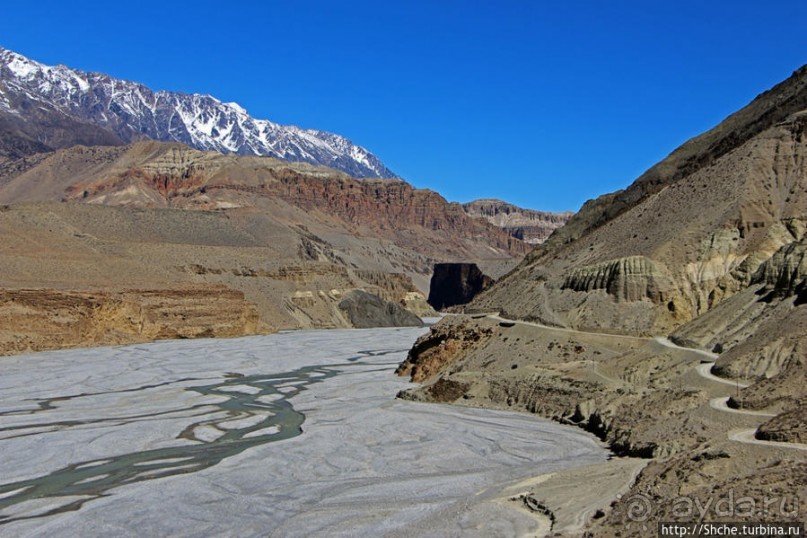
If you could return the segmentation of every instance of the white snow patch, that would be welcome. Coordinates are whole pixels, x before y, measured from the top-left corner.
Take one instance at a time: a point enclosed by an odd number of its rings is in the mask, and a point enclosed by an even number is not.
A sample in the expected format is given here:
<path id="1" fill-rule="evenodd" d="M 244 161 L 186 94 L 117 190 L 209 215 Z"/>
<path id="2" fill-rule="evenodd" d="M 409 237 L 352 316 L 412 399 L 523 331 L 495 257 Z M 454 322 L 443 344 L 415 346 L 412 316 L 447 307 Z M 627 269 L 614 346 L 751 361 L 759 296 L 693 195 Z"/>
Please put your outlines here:
<path id="1" fill-rule="evenodd" d="M 234 110 L 239 114 L 248 115 L 248 114 L 247 110 L 237 103 L 235 102 L 229 102 L 224 105 Z"/>
<path id="2" fill-rule="evenodd" d="M 43 66 L 20 56 L 13 55 L 11 61 L 7 62 L 7 67 L 19 78 L 28 78 L 32 75 L 41 71 Z"/>

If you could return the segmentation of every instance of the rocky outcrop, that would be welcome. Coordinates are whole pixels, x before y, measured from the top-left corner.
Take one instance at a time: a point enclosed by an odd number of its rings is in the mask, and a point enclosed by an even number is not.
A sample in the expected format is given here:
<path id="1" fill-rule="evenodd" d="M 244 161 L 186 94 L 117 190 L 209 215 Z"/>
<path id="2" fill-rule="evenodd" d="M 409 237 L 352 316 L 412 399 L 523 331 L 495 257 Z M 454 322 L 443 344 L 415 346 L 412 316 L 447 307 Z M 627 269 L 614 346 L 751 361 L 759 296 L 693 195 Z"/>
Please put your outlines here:
<path id="1" fill-rule="evenodd" d="M 453 324 L 443 323 L 436 326 L 426 335 L 419 338 L 409 352 L 406 359 L 396 370 L 396 374 L 403 376 L 409 376 L 413 382 L 422 382 L 446 370 L 465 353 L 488 340 L 493 336 L 493 330 L 489 328 L 477 327 L 470 324 Z"/>
<path id="2" fill-rule="evenodd" d="M 796 295 L 799 303 L 807 302 L 807 240 L 801 240 L 782 247 L 768 260 L 760 266 L 753 278 L 751 285 L 760 284 L 775 297 L 782 298 Z"/>
<path id="3" fill-rule="evenodd" d="M 807 401 L 802 401 L 789 410 L 772 418 L 758 427 L 756 434 L 757 439 L 780 442 L 784 442 L 807 443 Z"/>
<path id="4" fill-rule="evenodd" d="M 430 305 L 439 310 L 452 306 L 465 304 L 471 301 L 474 297 L 493 283 L 492 279 L 480 271 L 476 264 L 470 263 L 439 263 L 434 266 L 434 272 L 432 276 L 428 301 Z"/>
<path id="5" fill-rule="evenodd" d="M 378 296 L 361 290 L 353 290 L 346 293 L 337 306 L 344 312 L 353 327 L 358 328 L 387 327 L 419 327 L 423 324 L 421 319 L 398 304 L 385 300 Z"/>
<path id="6" fill-rule="evenodd" d="M 719 376 L 744 382 L 756 381 L 736 398 L 732 397 L 731 404 L 737 407 L 761 410 L 777 404 L 791 405 L 805 393 L 806 381 L 804 359 L 807 346 L 807 313 L 803 296 L 807 287 L 807 260 L 805 256 L 806 240 L 802 238 L 779 249 L 751 275 L 748 287 L 736 293 L 711 310 L 680 328 L 672 336 L 681 343 L 713 349 L 722 353 L 712 371 Z"/>
<path id="7" fill-rule="evenodd" d="M 539 244 L 543 242 L 551 235 L 553 231 L 563 226 L 573 214 L 572 212 L 564 212 L 556 213 L 524 209 L 500 200 L 492 199 L 481 199 L 463 204 L 463 208 L 470 216 L 483 218 L 495 225 L 504 229 L 511 235 L 529 244 Z"/>
<path id="8" fill-rule="evenodd" d="M 194 287 L 175 289 L 129 290 L 117 293 L 42 289 L 0 289 L 0 354 L 6 354 L 81 346 L 120 344 L 149 341 L 157 339 L 242 336 L 267 331 L 266 326 L 261 326 L 255 306 L 245 301 L 243 293 L 222 287 Z"/>
<path id="9" fill-rule="evenodd" d="M 398 304 L 419 317 L 433 317 L 439 314 L 429 305 L 425 296 L 415 286 L 410 276 L 402 273 L 385 273 L 380 271 L 356 270 L 355 274 L 365 285 L 363 289 L 384 299 Z"/>
<path id="10" fill-rule="evenodd" d="M 427 317 L 436 317 L 440 314 L 427 302 L 427 297 L 418 291 L 415 291 L 406 293 L 406 294 L 401 302 L 402 306 L 407 310 L 422 318 Z"/>
<path id="11" fill-rule="evenodd" d="M 572 270 L 563 283 L 562 288 L 582 292 L 588 292 L 596 290 L 604 290 L 618 301 L 639 301 L 643 299 L 649 299 L 655 303 L 662 303 L 672 288 L 672 284 L 669 277 L 651 259 L 641 256 L 633 256 Z"/>

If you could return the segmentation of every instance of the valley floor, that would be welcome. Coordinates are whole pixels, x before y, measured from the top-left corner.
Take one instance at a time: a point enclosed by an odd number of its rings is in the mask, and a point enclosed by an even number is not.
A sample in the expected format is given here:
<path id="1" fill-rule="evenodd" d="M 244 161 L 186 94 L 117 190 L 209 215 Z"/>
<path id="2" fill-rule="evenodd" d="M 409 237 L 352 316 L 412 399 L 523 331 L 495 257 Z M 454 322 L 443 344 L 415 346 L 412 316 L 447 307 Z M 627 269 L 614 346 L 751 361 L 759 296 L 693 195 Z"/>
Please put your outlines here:
<path id="1" fill-rule="evenodd" d="M 599 441 L 585 432 L 519 413 L 407 402 L 394 399 L 395 392 L 412 386 L 391 374 L 423 329 L 401 328 L 339 331 L 307 331 L 231 339 L 169 341 L 109 348 L 77 349 L 4 358 L 0 390 L 0 536 L 141 536 L 145 535 L 292 536 L 517 536 L 547 531 L 549 518 L 529 512 L 522 500 L 509 500 L 530 491 L 536 475 L 569 510 L 558 515 L 571 518 L 594 511 L 598 497 L 626 488 L 637 468 L 633 460 L 606 461 L 607 452 Z M 578 488 L 586 488 L 590 495 L 577 495 Z M 598 488 L 587 486 L 597 476 Z"/>

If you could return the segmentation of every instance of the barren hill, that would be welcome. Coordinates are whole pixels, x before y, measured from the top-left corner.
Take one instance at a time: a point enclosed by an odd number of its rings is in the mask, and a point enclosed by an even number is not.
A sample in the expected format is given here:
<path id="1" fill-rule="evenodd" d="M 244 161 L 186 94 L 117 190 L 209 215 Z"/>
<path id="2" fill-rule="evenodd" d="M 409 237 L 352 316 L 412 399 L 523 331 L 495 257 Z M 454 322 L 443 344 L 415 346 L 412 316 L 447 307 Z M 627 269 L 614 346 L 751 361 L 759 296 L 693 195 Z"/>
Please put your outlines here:
<path id="1" fill-rule="evenodd" d="M 506 279 L 478 299 L 478 308 L 503 309 L 513 316 L 585 329 L 648 334 L 669 331 L 710 310 L 726 297 L 749 285 L 755 270 L 779 248 L 802 238 L 807 207 L 807 142 L 804 137 L 807 115 L 807 69 L 801 68 L 789 80 L 766 93 L 714 129 L 687 143 L 625 190 L 588 204 L 546 243 L 540 246 Z M 708 142 L 724 133 L 719 142 Z"/>
<path id="2" fill-rule="evenodd" d="M 129 290 L 166 290 L 198 285 L 239 291 L 256 310 L 263 329 L 351 326 L 339 306 L 344 295 L 358 287 L 421 313 L 431 312 L 424 298 L 435 261 L 475 261 L 489 267 L 504 267 L 527 251 L 528 246 L 493 225 L 467 216 L 459 204 L 450 204 L 433 191 L 419 190 L 402 181 L 358 180 L 332 169 L 262 157 L 229 155 L 194 150 L 178 143 L 143 142 L 119 147 L 77 147 L 10 161 L 0 166 L 0 203 L 8 204 L 0 214 L 0 227 L 6 240 L 0 248 L 0 285 L 10 290 L 46 288 L 66 292 L 120 293 Z M 11 349 L 25 349 L 28 344 L 17 344 Z"/>
<path id="3" fill-rule="evenodd" d="M 487 313 L 444 320 L 416 344 L 400 371 L 426 384 L 406 398 L 523 409 L 585 428 L 603 438 L 618 454 L 651 458 L 635 482 L 623 482 L 632 492 L 603 502 L 589 528 L 590 536 L 642 536 L 659 521 L 674 521 L 674 499 L 683 495 L 700 503 L 732 496 L 804 495 L 807 472 L 803 457 L 807 435 L 807 279 L 805 249 L 807 235 L 807 65 L 708 132 L 685 143 L 624 190 L 592 200 L 511 272 L 471 302 L 470 312 Z M 651 511 L 637 523 L 631 501 L 637 494 L 648 501 Z M 804 521 L 803 506 L 789 516 Z M 617 472 L 604 482 L 624 480 Z M 538 482 L 533 495 L 542 495 Z"/>

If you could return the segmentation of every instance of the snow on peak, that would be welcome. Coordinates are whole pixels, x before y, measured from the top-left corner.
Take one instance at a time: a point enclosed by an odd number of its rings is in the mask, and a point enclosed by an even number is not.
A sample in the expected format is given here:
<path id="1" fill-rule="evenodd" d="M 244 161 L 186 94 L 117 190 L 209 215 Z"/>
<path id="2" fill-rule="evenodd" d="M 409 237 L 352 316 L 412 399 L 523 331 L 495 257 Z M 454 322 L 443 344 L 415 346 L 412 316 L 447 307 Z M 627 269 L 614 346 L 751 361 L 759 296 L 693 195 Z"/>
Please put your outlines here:
<path id="1" fill-rule="evenodd" d="M 2 58 L 5 64 L 14 75 L 19 78 L 28 78 L 37 73 L 41 72 L 45 66 L 22 56 L 11 51 L 4 51 Z"/>
<path id="2" fill-rule="evenodd" d="M 128 142 L 148 137 L 155 140 L 180 142 L 199 149 L 231 153 L 265 155 L 293 161 L 302 161 L 338 169 L 356 177 L 373 177 L 390 178 L 395 176 L 380 160 L 365 149 L 336 134 L 276 124 L 270 121 L 252 118 L 245 108 L 234 102 L 225 103 L 210 95 L 163 91 L 155 92 L 138 83 L 115 79 L 103 74 L 74 70 L 62 65 L 54 67 L 44 65 L 0 47 L 0 67 L 5 66 L 13 75 L 13 81 L 0 78 L 0 94 L 19 91 L 26 97 L 45 102 L 80 121 L 88 122 L 112 131 L 123 141 Z M 10 102 L 4 98 L 3 105 Z M 22 110 L 12 112 L 22 114 Z"/>
<path id="3" fill-rule="evenodd" d="M 231 102 L 227 103 L 224 103 L 225 105 L 239 113 L 244 115 L 248 115 L 247 110 L 242 107 L 242 106 L 235 102 Z"/>

